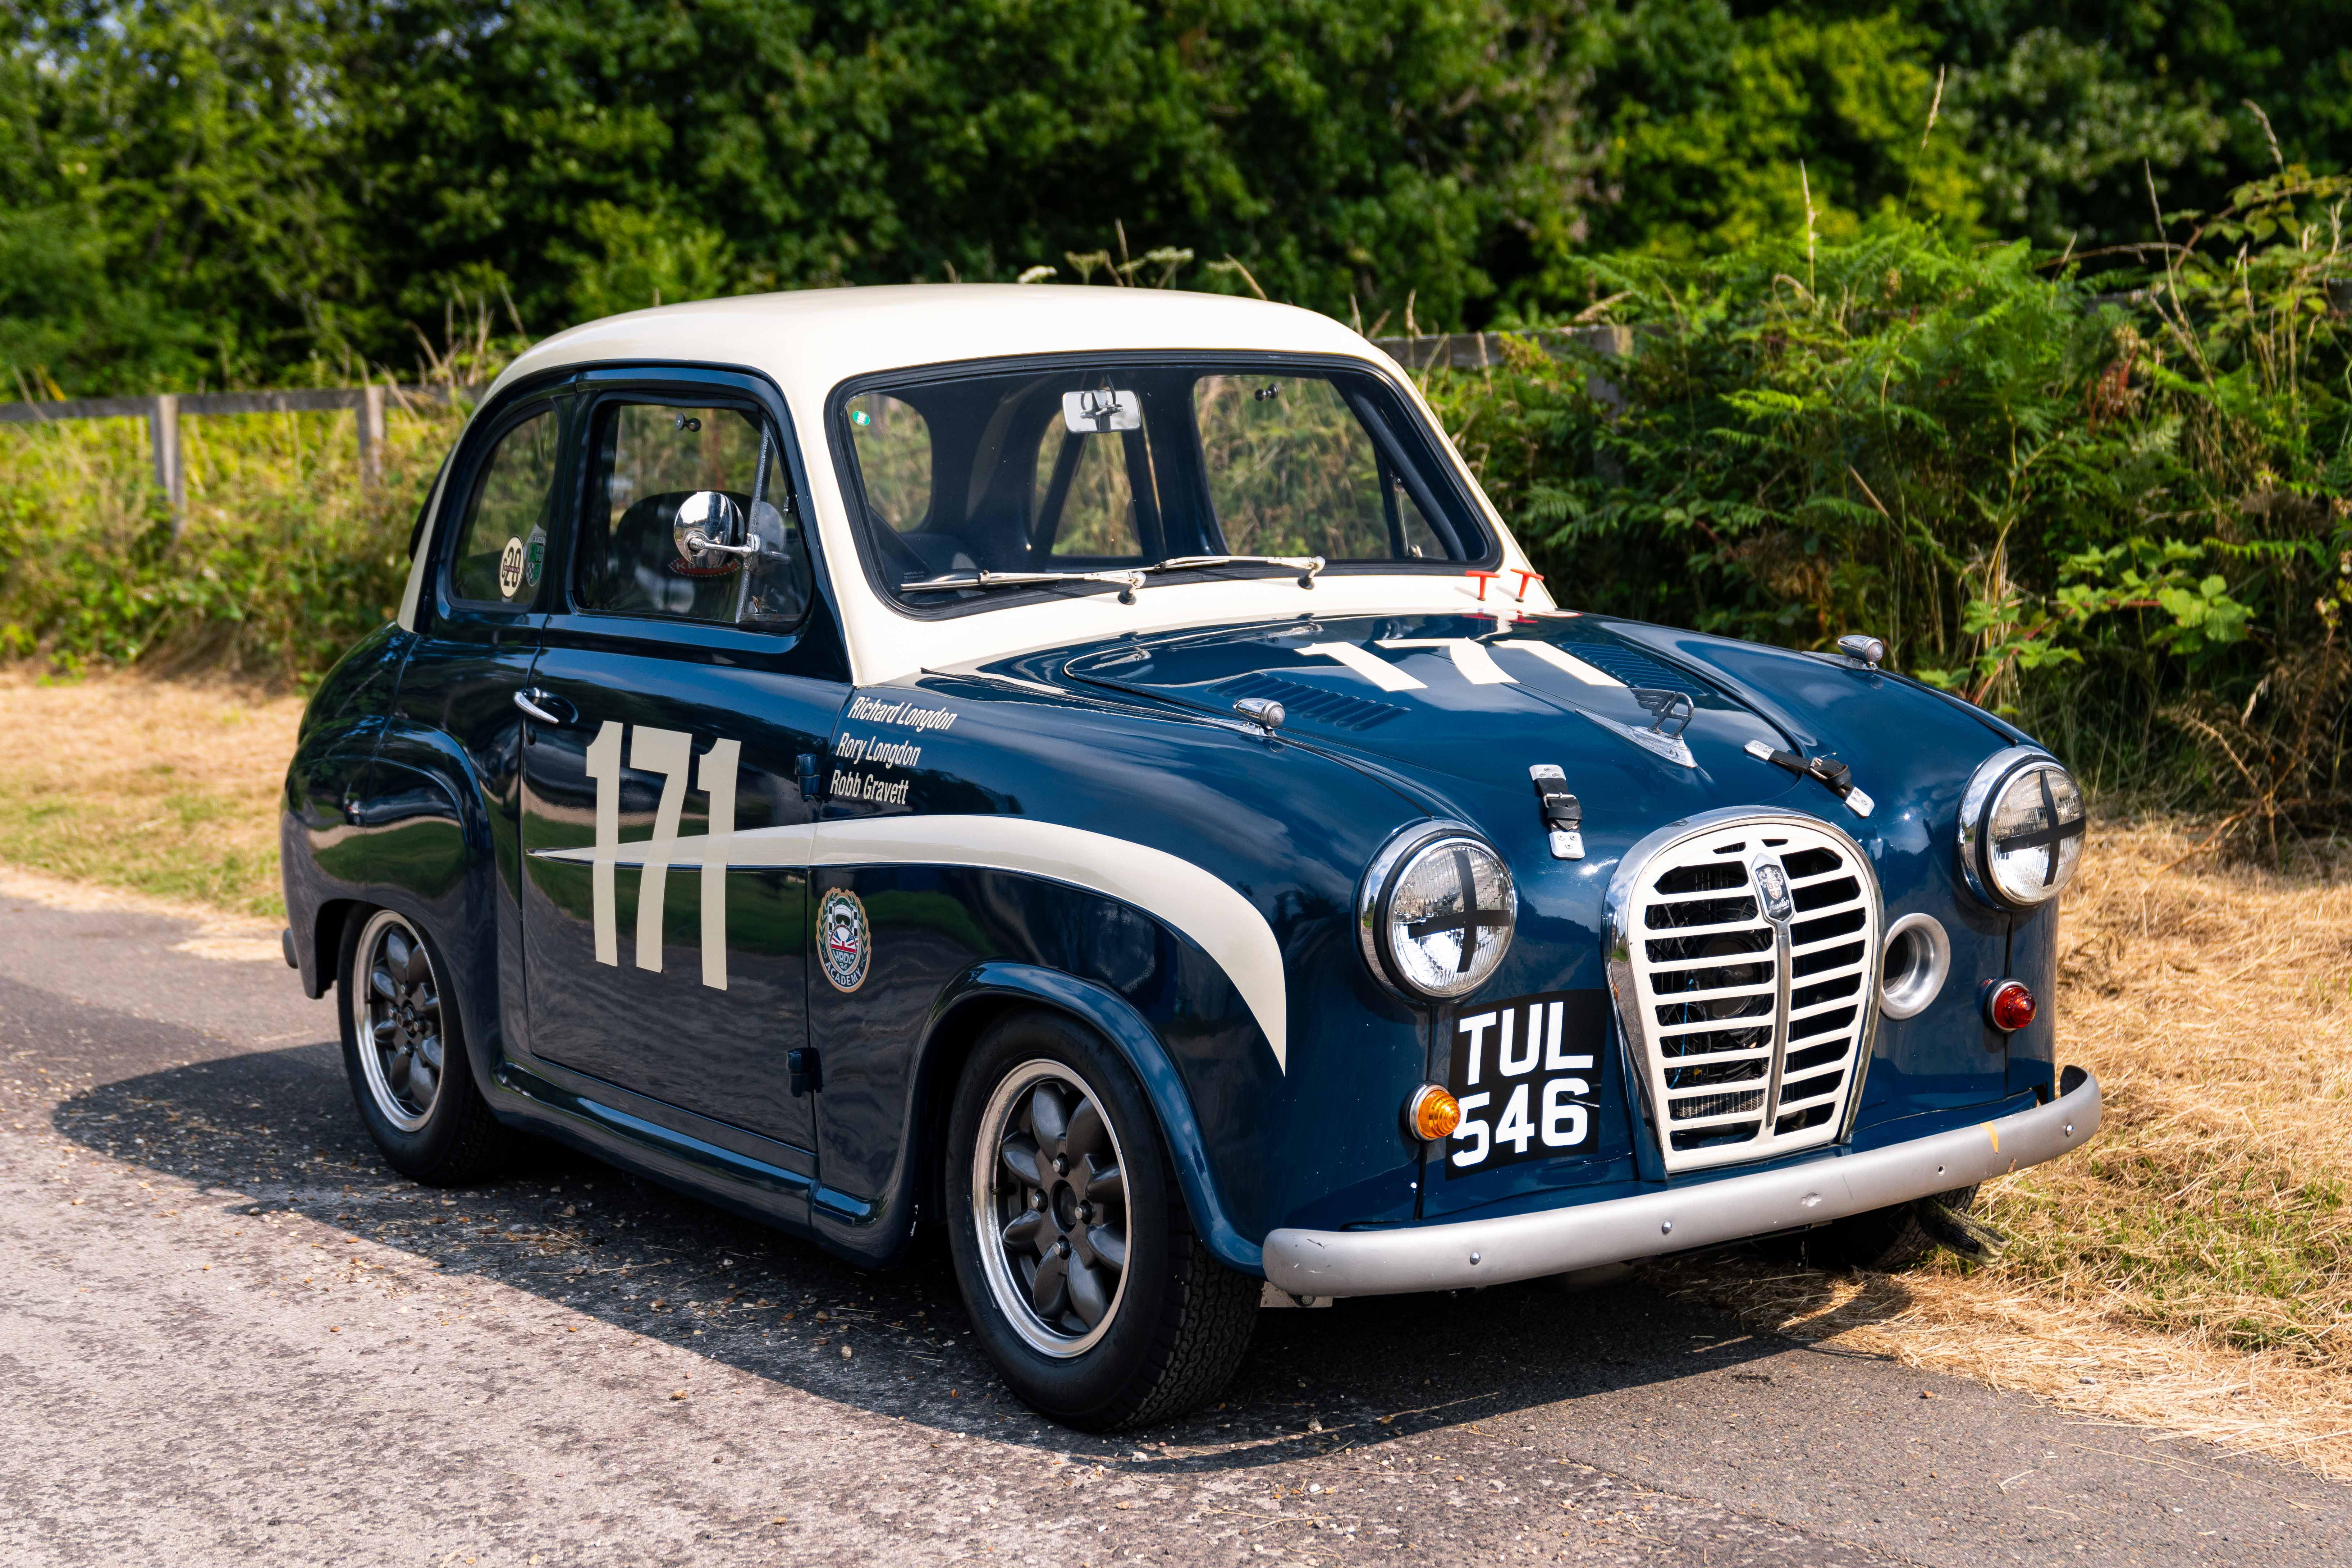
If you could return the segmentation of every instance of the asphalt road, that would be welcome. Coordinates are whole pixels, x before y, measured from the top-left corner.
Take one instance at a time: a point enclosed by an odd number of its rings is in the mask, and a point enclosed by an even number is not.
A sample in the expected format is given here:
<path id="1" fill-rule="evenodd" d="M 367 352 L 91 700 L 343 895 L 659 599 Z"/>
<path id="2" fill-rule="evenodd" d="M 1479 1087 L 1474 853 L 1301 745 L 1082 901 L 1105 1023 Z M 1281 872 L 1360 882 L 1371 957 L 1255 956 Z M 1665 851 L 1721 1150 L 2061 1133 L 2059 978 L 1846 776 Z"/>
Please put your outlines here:
<path id="1" fill-rule="evenodd" d="M 2028 1400 L 1878 1361 L 1763 1337 L 1631 1283 L 1571 1297 L 1533 1287 L 1263 1313 L 1253 1352 L 1223 1405 L 1176 1426 L 1108 1440 L 1056 1429 L 1000 1395 L 936 1256 L 887 1276 L 862 1275 L 807 1247 L 556 1150 L 501 1184 L 447 1195 L 414 1187 L 378 1165 L 350 1105 L 328 1003 L 307 1003 L 289 970 L 182 951 L 188 928 L 155 915 L 64 911 L 0 895 L 0 1563 L 26 1563 L 635 1564 L 707 1562 L 1147 1563 L 1600 1562 L 1729 1564 L 2342 1563 L 2352 1560 L 2352 1493 L 2297 1469 L 2067 1417 Z"/>

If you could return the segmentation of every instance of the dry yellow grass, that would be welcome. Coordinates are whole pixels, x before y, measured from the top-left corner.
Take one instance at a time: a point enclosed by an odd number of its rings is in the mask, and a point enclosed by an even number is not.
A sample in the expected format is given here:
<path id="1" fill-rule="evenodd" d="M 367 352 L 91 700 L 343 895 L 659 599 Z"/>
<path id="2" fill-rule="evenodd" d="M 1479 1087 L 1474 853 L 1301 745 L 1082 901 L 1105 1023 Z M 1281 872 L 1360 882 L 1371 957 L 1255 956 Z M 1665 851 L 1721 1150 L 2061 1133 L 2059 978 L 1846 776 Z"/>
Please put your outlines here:
<path id="1" fill-rule="evenodd" d="M 268 918 L 281 913 L 277 852 L 277 802 L 301 710 L 301 699 L 242 686 L 157 682 L 125 676 L 97 676 L 69 684 L 46 684 L 23 674 L 5 674 L 0 685 L 0 862 Z"/>
<path id="2" fill-rule="evenodd" d="M 1906 1276 L 1829 1276 L 1745 1253 L 1657 1270 L 1670 1287 L 1719 1300 L 1752 1323 L 2031 1391 L 2087 1413 L 2161 1426 L 2231 1448 L 2293 1457 L 2330 1473 L 2352 1476 L 2352 882 L 2343 862 L 2310 864 L 2293 875 L 2219 865 L 2189 852 L 2197 841 L 2180 827 L 2105 828 L 2064 909 L 2058 1025 L 2061 1060 L 2090 1067 L 2104 1088 L 2105 1124 L 2090 1150 L 1988 1186 L 1980 1210 L 2012 1239 L 1998 1264 L 1968 1270 L 1947 1257 Z"/>

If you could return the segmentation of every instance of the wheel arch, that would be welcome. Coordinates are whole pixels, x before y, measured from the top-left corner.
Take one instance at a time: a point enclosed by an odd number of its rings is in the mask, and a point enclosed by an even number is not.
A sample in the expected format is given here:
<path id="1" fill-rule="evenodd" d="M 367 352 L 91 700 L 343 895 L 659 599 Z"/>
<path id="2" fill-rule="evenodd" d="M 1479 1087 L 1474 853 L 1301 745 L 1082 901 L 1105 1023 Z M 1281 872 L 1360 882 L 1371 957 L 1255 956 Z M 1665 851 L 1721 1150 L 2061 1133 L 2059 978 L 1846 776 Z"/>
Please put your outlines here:
<path id="1" fill-rule="evenodd" d="M 301 834 L 290 821 L 282 839 L 289 919 L 308 994 L 320 998 L 336 987 L 342 938 L 360 910 L 390 908 L 419 926 L 435 944 L 479 1075 L 499 1049 L 501 1024 L 499 925 L 499 869 L 480 781 L 462 747 L 441 731 L 394 725 L 351 787 L 331 835 Z"/>
<path id="2" fill-rule="evenodd" d="M 948 1120 L 958 1079 L 979 1037 L 999 1018 L 1024 1007 L 1042 1008 L 1071 1018 L 1107 1039 L 1138 1077 L 1159 1121 L 1195 1231 L 1221 1263 L 1242 1273 L 1263 1278 L 1263 1249 L 1236 1228 L 1218 1189 L 1189 1092 L 1172 1060 L 1149 1022 L 1125 999 L 1105 986 L 1041 966 L 992 961 L 976 966 L 943 992 L 921 1039 L 908 1131 L 917 1167 L 910 1173 L 928 1211 L 943 1215 Z"/>
<path id="3" fill-rule="evenodd" d="M 323 997 L 337 985 L 341 948 L 347 921 L 358 911 L 370 906 L 362 900 L 347 896 L 325 900 L 316 908 L 311 924 L 310 970 L 302 976 L 306 995 L 314 1000 Z"/>

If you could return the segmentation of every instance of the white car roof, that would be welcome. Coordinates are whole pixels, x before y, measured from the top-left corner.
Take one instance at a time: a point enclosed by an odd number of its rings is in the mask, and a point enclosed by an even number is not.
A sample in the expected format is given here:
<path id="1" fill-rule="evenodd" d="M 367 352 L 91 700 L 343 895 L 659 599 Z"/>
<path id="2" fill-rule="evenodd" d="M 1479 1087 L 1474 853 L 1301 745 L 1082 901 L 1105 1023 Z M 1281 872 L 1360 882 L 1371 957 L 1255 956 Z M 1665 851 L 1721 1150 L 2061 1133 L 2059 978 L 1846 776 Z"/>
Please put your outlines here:
<path id="1" fill-rule="evenodd" d="M 842 380 L 869 372 L 965 360 L 1044 353 L 1130 350 L 1262 350 L 1348 355 L 1390 364 L 1368 340 L 1337 321 L 1303 308 L 1219 295 L 1097 286 L 940 285 L 829 288 L 720 298 L 625 314 L 570 329 L 531 348 L 499 378 L 499 383 L 571 364 L 614 360 L 681 360 L 741 365 L 768 374 L 784 390 L 799 420 L 803 392 L 820 399 Z"/>
<path id="2" fill-rule="evenodd" d="M 628 313 L 569 329 L 530 348 L 500 376 L 484 403 L 514 381 L 567 366 L 617 361 L 677 362 L 746 368 L 770 378 L 783 394 L 800 442 L 825 564 L 842 612 L 853 678 L 860 685 L 989 662 L 1018 652 L 1134 632 L 1301 615 L 1493 610 L 1499 582 L 1483 598 L 1470 579 L 1407 571 L 1324 576 L 1308 593 L 1288 577 L 1249 580 L 1156 579 L 1126 606 L 1110 591 L 927 621 L 903 613 L 876 594 L 865 575 L 824 430 L 824 400 L 844 380 L 871 372 L 978 359 L 1107 350 L 1285 352 L 1351 357 L 1385 378 L 1443 434 L 1417 389 L 1387 355 L 1346 325 L 1305 308 L 1226 296 L 1098 286 L 943 284 L 832 288 L 719 298 Z M 1502 542 L 1506 572 L 1527 567 L 1525 557 L 1457 455 L 1454 460 Z M 427 549 L 420 549 L 400 621 L 412 626 Z M 1554 601 L 1539 581 L 1513 608 L 1551 609 Z"/>

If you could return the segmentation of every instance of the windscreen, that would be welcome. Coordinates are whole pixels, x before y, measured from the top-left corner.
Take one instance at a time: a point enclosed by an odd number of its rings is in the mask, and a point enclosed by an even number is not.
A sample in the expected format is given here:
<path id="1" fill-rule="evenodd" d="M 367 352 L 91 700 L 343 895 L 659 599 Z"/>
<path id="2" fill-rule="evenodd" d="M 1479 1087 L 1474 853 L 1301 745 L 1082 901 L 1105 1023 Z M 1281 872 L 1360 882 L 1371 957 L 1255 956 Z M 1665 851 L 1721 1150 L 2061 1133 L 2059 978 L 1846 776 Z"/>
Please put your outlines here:
<path id="1" fill-rule="evenodd" d="M 1330 569 L 1450 570 L 1485 558 L 1493 547 L 1402 401 L 1370 373 L 1320 367 L 1159 364 L 943 372 L 853 390 L 837 401 L 835 425 L 874 575 L 887 591 L 960 574 L 1111 570 L 1202 556 L 1319 557 Z M 901 596 L 909 608 L 936 611 L 979 596 L 927 592 Z"/>

